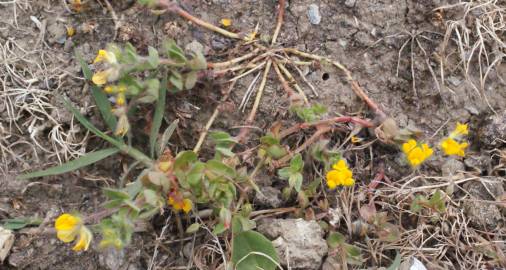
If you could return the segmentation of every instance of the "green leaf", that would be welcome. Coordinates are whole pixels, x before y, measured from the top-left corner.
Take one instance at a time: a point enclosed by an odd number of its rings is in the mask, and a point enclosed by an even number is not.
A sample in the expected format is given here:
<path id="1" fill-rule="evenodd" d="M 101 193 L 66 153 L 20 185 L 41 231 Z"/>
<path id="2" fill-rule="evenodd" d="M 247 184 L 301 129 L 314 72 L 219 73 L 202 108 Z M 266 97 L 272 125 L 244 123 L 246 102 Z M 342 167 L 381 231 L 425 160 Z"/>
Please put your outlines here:
<path id="1" fill-rule="evenodd" d="M 187 90 L 189 90 L 193 88 L 196 85 L 198 77 L 198 73 L 196 71 L 192 71 L 187 73 L 186 72 L 185 79 L 184 88 Z"/>
<path id="2" fill-rule="evenodd" d="M 172 71 L 172 74 L 169 79 L 170 83 L 177 88 L 178 91 L 183 90 L 184 86 L 183 85 L 183 81 L 182 77 L 178 72 L 174 71 Z"/>
<path id="3" fill-rule="evenodd" d="M 130 199 L 130 195 L 127 192 L 119 190 L 108 188 L 103 188 L 104 194 L 107 197 L 112 200 L 128 200 Z"/>
<path id="4" fill-rule="evenodd" d="M 287 154 L 287 152 L 284 148 L 279 145 L 272 145 L 267 148 L 267 152 L 269 155 L 271 157 L 276 160 L 281 158 Z"/>
<path id="5" fill-rule="evenodd" d="M 150 133 L 149 141 L 150 145 L 150 155 L 153 159 L 155 156 L 155 147 L 162 122 L 165 109 L 166 98 L 167 86 L 167 76 L 165 75 L 163 80 L 162 85 L 159 89 L 158 99 L 156 104 L 154 116 L 152 121 L 152 125 Z"/>
<path id="6" fill-rule="evenodd" d="M 398 253 L 397 251 L 396 256 L 393 262 L 386 270 L 395 270 L 399 269 L 400 263 L 401 265 L 401 260 L 402 258 L 399 252 Z"/>
<path id="7" fill-rule="evenodd" d="M 80 65 L 84 76 L 86 80 L 91 80 L 93 74 L 91 70 L 80 54 L 76 51 L 75 52 L 75 56 L 78 61 Z"/>
<path id="8" fill-rule="evenodd" d="M 198 223 L 194 223 L 192 224 L 186 229 L 186 233 L 189 234 L 197 232 L 200 228 L 200 224 Z"/>
<path id="9" fill-rule="evenodd" d="M 289 178 L 288 180 L 289 182 L 289 186 L 293 188 L 298 192 L 300 192 L 302 184 L 303 178 L 302 174 L 300 173 L 292 173 Z"/>
<path id="10" fill-rule="evenodd" d="M 175 159 L 174 168 L 175 170 L 180 169 L 184 169 L 184 167 L 186 167 L 192 162 L 196 161 L 197 159 L 197 155 L 192 151 L 185 151 L 178 153 L 178 154 Z"/>
<path id="11" fill-rule="evenodd" d="M 117 121 L 115 116 L 112 113 L 112 108 L 107 96 L 103 90 L 99 87 L 93 84 L 90 84 L 91 91 L 94 98 L 96 104 L 100 112 L 103 119 L 106 123 L 110 130 L 115 130 L 116 125 Z M 79 53 L 76 52 L 75 54 L 81 66 L 83 73 L 84 77 L 88 80 L 92 80 L 92 72 L 86 63 L 82 58 Z"/>
<path id="12" fill-rule="evenodd" d="M 274 137 L 271 133 L 260 138 L 260 142 L 263 144 L 268 145 L 275 145 L 280 144 L 280 140 L 279 139 Z"/>
<path id="13" fill-rule="evenodd" d="M 215 159 L 207 161 L 207 165 L 206 167 L 213 172 L 222 176 L 224 176 L 230 178 L 234 178 L 235 176 L 235 170 L 227 165 L 221 162 L 222 161 L 214 160 Z"/>
<path id="14" fill-rule="evenodd" d="M 304 164 L 302 158 L 303 157 L 299 154 L 296 154 L 291 160 L 290 165 L 290 169 L 291 167 L 292 172 L 301 172 L 303 168 Z"/>
<path id="15" fill-rule="evenodd" d="M 279 258 L 270 240 L 258 232 L 252 231 L 245 231 L 240 233 L 233 238 L 232 249 L 232 257 L 231 259 L 235 266 L 235 269 L 240 270 L 255 270 L 259 269 L 270 270 L 275 270 L 279 262 Z"/>
<path id="16" fill-rule="evenodd" d="M 278 170 L 278 176 L 283 179 L 289 179 L 291 174 L 291 170 L 290 167 L 285 167 Z"/>
<path id="17" fill-rule="evenodd" d="M 212 232 L 214 235 L 218 235 L 226 231 L 227 229 L 224 224 L 220 222 L 220 223 L 217 224 L 214 228 Z"/>
<path id="18" fill-rule="evenodd" d="M 4 229 L 13 230 L 18 230 L 31 225 L 39 225 L 42 223 L 42 219 L 36 218 L 26 218 L 22 217 L 20 218 L 6 219 L 2 220 L 3 222 L 2 226 Z"/>
<path id="19" fill-rule="evenodd" d="M 327 240 L 327 242 L 330 248 L 336 248 L 340 245 L 344 244 L 345 242 L 345 236 L 342 234 L 338 232 L 331 232 L 328 237 Z"/>
<path id="20" fill-rule="evenodd" d="M 110 148 L 88 153 L 76 159 L 55 167 L 40 171 L 24 174 L 17 177 L 17 179 L 24 180 L 32 178 L 53 175 L 57 175 L 77 170 L 78 169 L 90 165 L 108 157 L 119 152 L 118 148 Z"/>
<path id="21" fill-rule="evenodd" d="M 146 203 L 147 203 L 155 207 L 161 206 L 159 204 L 160 200 L 160 196 L 157 193 L 157 192 L 151 189 L 145 189 L 143 192 Z"/>
<path id="22" fill-rule="evenodd" d="M 148 62 L 153 69 L 157 68 L 160 62 L 158 51 L 154 48 L 150 46 L 148 48 Z"/>
<path id="23" fill-rule="evenodd" d="M 202 52 L 198 51 L 194 53 L 193 58 L 192 60 L 188 61 L 188 66 L 193 70 L 203 70 L 207 69 L 207 63 L 205 58 Z"/>
<path id="24" fill-rule="evenodd" d="M 226 147 L 218 147 L 218 146 L 214 149 L 218 152 L 225 156 L 230 157 L 234 156 L 235 154 L 236 153 L 232 152 L 230 148 Z"/>
<path id="25" fill-rule="evenodd" d="M 161 138 L 157 151 L 157 155 L 158 157 L 161 156 L 161 155 L 165 149 L 173 133 L 177 127 L 178 123 L 179 123 L 179 119 L 175 119 L 165 130 Z"/>
<path id="26" fill-rule="evenodd" d="M 173 40 L 163 41 L 163 46 L 168 56 L 173 60 L 180 63 L 184 63 L 188 61 L 187 60 L 182 49 L 178 47 L 175 41 Z"/>

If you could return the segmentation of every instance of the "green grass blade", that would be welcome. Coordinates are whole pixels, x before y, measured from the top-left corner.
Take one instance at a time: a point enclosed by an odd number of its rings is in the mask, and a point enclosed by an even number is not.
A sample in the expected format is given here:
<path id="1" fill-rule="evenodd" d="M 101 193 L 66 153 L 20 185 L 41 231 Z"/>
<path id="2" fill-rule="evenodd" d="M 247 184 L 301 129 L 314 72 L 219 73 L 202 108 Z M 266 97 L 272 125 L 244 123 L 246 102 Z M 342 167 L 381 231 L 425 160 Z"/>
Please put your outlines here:
<path id="1" fill-rule="evenodd" d="M 154 158 L 156 144 L 159 132 L 162 122 L 165 109 L 166 98 L 167 88 L 167 75 L 164 75 L 159 91 L 159 96 L 156 104 L 155 111 L 152 123 L 149 140 L 150 146 L 150 157 Z"/>
<path id="2" fill-rule="evenodd" d="M 79 122 L 85 127 L 93 133 L 116 147 L 121 151 L 126 154 L 141 162 L 147 166 L 152 166 L 152 160 L 148 157 L 138 150 L 127 145 L 123 142 L 116 139 L 108 135 L 101 131 L 97 128 L 87 119 L 82 115 L 80 113 L 68 100 L 64 99 L 64 104 L 68 110 L 70 110 Z"/>
<path id="3" fill-rule="evenodd" d="M 106 149 L 88 153 L 76 159 L 55 167 L 40 171 L 24 174 L 17 177 L 17 179 L 22 180 L 38 177 L 53 175 L 57 175 L 69 172 L 74 171 L 85 166 L 95 163 L 101 160 L 119 152 L 119 149 L 115 148 Z"/>
<path id="4" fill-rule="evenodd" d="M 112 113 L 112 108 L 107 96 L 101 88 L 93 84 L 88 84 L 90 85 L 92 94 L 94 98 L 96 104 L 105 122 L 110 130 L 115 130 L 117 122 L 116 117 Z M 76 52 L 75 55 L 80 64 L 84 76 L 89 82 L 92 78 L 92 72 L 89 68 L 87 64 L 83 59 L 80 54 Z"/>

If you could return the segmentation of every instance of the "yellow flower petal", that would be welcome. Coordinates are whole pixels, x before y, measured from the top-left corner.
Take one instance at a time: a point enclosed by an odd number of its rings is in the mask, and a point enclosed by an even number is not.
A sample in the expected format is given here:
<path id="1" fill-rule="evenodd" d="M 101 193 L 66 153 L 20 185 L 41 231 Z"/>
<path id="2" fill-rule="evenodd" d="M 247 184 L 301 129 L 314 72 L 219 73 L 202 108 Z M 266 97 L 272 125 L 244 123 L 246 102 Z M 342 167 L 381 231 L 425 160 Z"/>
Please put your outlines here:
<path id="1" fill-rule="evenodd" d="M 222 19 L 220 20 L 220 24 L 224 26 L 224 27 L 228 27 L 232 25 L 232 20 L 227 18 Z"/>
<path id="2" fill-rule="evenodd" d="M 464 135 L 468 135 L 468 126 L 467 124 L 463 124 L 459 122 L 458 122 L 453 132 L 451 133 L 454 134 L 455 136 Z"/>
<path id="3" fill-rule="evenodd" d="M 96 57 L 93 62 L 93 64 L 100 63 L 98 62 L 103 62 L 107 60 L 107 55 L 108 55 L 106 50 L 99 50 Z"/>
<path id="4" fill-rule="evenodd" d="M 71 242 L 76 238 L 78 230 L 58 230 L 57 233 L 57 238 L 61 241 L 65 243 L 67 243 Z"/>
<path id="5" fill-rule="evenodd" d="M 55 225 L 54 226 L 57 232 L 57 238 L 62 241 L 66 243 L 70 242 L 74 240 L 82 223 L 81 218 L 72 215 L 67 213 L 64 213 L 58 217 L 55 221 Z"/>
<path id="6" fill-rule="evenodd" d="M 108 79 L 108 72 L 106 71 L 100 71 L 96 73 L 95 73 L 92 78 L 93 83 L 94 83 L 99 86 L 106 84 L 106 83 Z"/>
<path id="7" fill-rule="evenodd" d="M 124 93 L 120 92 L 116 97 L 116 104 L 120 106 L 124 105 L 126 101 L 126 98 Z"/>
<path id="8" fill-rule="evenodd" d="M 338 170 L 346 169 L 347 167 L 347 165 L 344 159 L 340 159 L 339 161 L 332 166 L 333 169 Z"/>
<path id="9" fill-rule="evenodd" d="M 181 207 L 184 212 L 187 213 L 192 209 L 192 201 L 188 199 L 183 199 L 182 206 L 183 207 Z"/>
<path id="10" fill-rule="evenodd" d="M 75 251 L 79 251 L 84 250 L 84 251 L 88 250 L 90 244 L 92 240 L 93 236 L 91 232 L 87 227 L 83 226 L 82 226 L 80 230 L 79 237 L 78 241 L 72 249 Z"/>
<path id="11" fill-rule="evenodd" d="M 104 88 L 104 92 L 108 93 L 106 94 L 111 94 L 113 93 L 115 89 L 114 88 L 116 87 L 109 85 L 105 87 Z"/>
<path id="12" fill-rule="evenodd" d="M 355 180 L 353 178 L 349 177 L 347 178 L 342 181 L 342 185 L 345 186 L 353 186 L 355 182 Z"/>
<path id="13" fill-rule="evenodd" d="M 443 140 L 440 145 L 443 151 L 446 155 L 454 155 L 461 156 L 461 157 L 465 156 L 465 150 L 469 145 L 467 142 L 459 143 L 452 138 L 451 139 L 450 137 Z"/>
<path id="14" fill-rule="evenodd" d="M 77 226 L 81 224 L 81 220 L 80 218 L 67 213 L 65 213 L 61 215 L 55 220 L 55 229 L 58 230 L 71 230 L 73 229 Z"/>
<path id="15" fill-rule="evenodd" d="M 402 148 L 403 152 L 407 154 L 408 153 L 412 150 L 417 146 L 417 142 L 413 139 L 408 140 L 406 143 L 405 142 L 402 146 Z"/>
<path id="16" fill-rule="evenodd" d="M 66 28 L 67 32 L 67 36 L 70 37 L 74 36 L 75 34 L 75 29 L 71 26 L 67 26 Z"/>

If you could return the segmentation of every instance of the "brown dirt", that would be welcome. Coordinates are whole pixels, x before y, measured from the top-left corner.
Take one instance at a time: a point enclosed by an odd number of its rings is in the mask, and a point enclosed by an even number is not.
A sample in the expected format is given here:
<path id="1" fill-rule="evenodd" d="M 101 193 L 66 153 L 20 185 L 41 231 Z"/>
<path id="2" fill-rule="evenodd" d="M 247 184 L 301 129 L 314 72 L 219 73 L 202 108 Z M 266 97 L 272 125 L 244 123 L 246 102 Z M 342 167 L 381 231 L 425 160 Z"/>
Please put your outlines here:
<path id="1" fill-rule="evenodd" d="M 110 159 L 80 171 L 60 176 L 42 178 L 28 184 L 14 179 L 20 172 L 49 166 L 92 150 L 103 148 L 105 144 L 88 136 L 61 104 L 56 95 L 68 96 L 99 127 L 104 129 L 73 54 L 74 49 L 82 54 L 87 62 L 91 62 L 96 52 L 110 42 L 130 42 L 141 51 L 145 51 L 148 45 L 156 47 L 166 38 L 175 38 L 181 46 L 196 41 L 204 45 L 206 53 L 211 61 L 223 60 L 235 55 L 238 43 L 190 24 L 173 14 L 153 15 L 131 1 L 111 1 L 121 24 L 114 40 L 114 23 L 106 8 L 96 1 L 88 1 L 85 10 L 78 14 L 71 14 L 61 1 L 26 1 L 0 5 L 0 81 L 4 87 L 0 89 L 0 145 L 9 146 L 10 152 L 0 151 L 2 161 L 0 181 L 0 219 L 28 216 L 41 217 L 48 226 L 61 211 L 94 212 L 104 200 L 99 188 L 115 184 L 128 160 Z M 300 0 L 290 1 L 279 41 L 284 47 L 293 47 L 335 59 L 346 65 L 367 92 L 402 127 L 415 126 L 423 130 L 423 137 L 435 144 L 456 121 L 469 122 L 473 134 L 478 134 L 482 123 L 493 115 L 483 98 L 478 95 L 458 68 L 446 70 L 444 86 L 439 79 L 439 90 L 426 63 L 438 71 L 437 53 L 445 30 L 444 25 L 433 17 L 433 8 L 449 3 L 438 0 L 410 1 L 385 0 L 381 1 L 358 1 L 352 6 L 345 5 L 344 1 L 319 1 Z M 76 254 L 56 239 L 52 233 L 42 234 L 17 233 L 15 245 L 1 269 L 116 269 L 147 269 L 153 254 L 154 242 L 163 227 L 165 216 L 152 222 L 153 228 L 136 236 L 132 246 L 118 254 L 104 253 L 95 248 L 89 252 Z M 222 81 L 205 81 L 189 92 L 169 96 L 166 110 L 168 119 L 180 118 L 180 126 L 176 137 L 171 142 L 179 149 L 191 149 L 204 125 L 221 98 Z M 215 24 L 222 18 L 233 18 L 233 27 L 246 31 L 251 30 L 259 23 L 261 33 L 272 34 L 275 24 L 276 1 L 205 0 L 197 1 L 182 0 L 182 6 L 193 14 Z M 352 92 L 344 77 L 337 70 L 324 68 L 307 70 L 307 78 L 318 89 L 319 97 L 312 96 L 309 89 L 305 89 L 312 102 L 320 102 L 328 107 L 329 115 L 352 114 L 372 117 L 364 103 Z M 364 168 L 355 172 L 360 186 L 366 186 L 381 166 L 391 181 L 406 181 L 411 172 L 407 167 L 399 165 L 399 152 L 394 148 L 376 143 L 370 148 L 346 148 L 345 155 L 355 168 Z M 276 120 L 295 121 L 288 111 L 288 102 L 272 72 L 255 125 L 265 131 Z M 502 63 L 490 73 L 484 92 L 493 108 L 500 111 L 506 108 L 506 85 L 497 70 L 506 70 L 506 64 Z M 503 161 L 489 151 L 504 151 L 504 144 L 488 147 L 472 134 L 471 159 L 481 156 L 492 156 L 488 162 L 478 164 L 480 177 L 486 177 Z M 156 267 L 185 266 L 188 259 L 181 256 L 180 244 L 166 244 L 168 248 L 160 250 L 155 262 Z M 243 113 L 236 113 L 235 109 L 221 115 L 213 127 L 236 134 L 243 123 L 251 106 Z M 428 253 L 423 261 L 432 268 L 458 266 L 456 251 L 463 247 L 452 247 L 443 257 Z M 231 106 L 238 106 L 254 75 L 250 75 L 238 84 L 230 98 Z M 435 158 L 419 171 L 423 175 L 440 175 L 444 160 Z M 319 4 L 322 20 L 319 25 L 311 25 L 306 14 L 308 5 L 314 3 Z M 504 222 L 504 210 L 497 207 L 488 212 L 500 214 L 498 218 L 487 222 L 486 227 L 499 229 Z M 497 198 L 483 197 L 461 188 L 456 188 L 455 198 L 475 198 L 492 201 Z M 396 211 L 394 205 L 410 196 L 395 193 L 385 210 Z M 417 35 L 426 53 L 411 43 L 401 50 L 410 35 Z M 70 147 L 66 149 L 55 143 L 54 134 L 61 134 Z M 433 184 L 433 179 L 422 177 L 413 184 L 421 186 Z M 178 239 L 175 228 L 170 226 L 165 241 Z M 386 265 L 391 261 L 377 258 L 368 262 L 371 266 Z M 73 26 L 77 31 L 74 37 L 66 38 L 65 26 Z M 249 142 L 252 146 L 263 132 L 254 131 Z M 503 170 L 495 180 L 505 186 Z M 308 135 L 302 133 L 292 141 L 296 143 Z M 342 142 L 343 137 L 337 134 L 329 139 Z M 372 139 L 374 134 L 363 132 L 361 136 Z M 415 90 L 413 84 L 411 64 L 415 70 Z M 477 171 L 465 161 L 467 171 Z M 47 103 L 37 108 L 38 98 Z M 504 246 L 504 228 L 499 232 Z M 415 242 L 424 247 L 430 247 L 430 243 Z M 478 72 L 474 69 L 471 78 L 476 80 Z M 446 183 L 449 179 L 438 179 L 436 183 Z M 401 222 L 400 214 L 392 215 Z M 481 229 L 478 221 L 472 226 Z M 444 226 L 438 222 L 429 226 Z M 395 253 L 387 253 L 391 260 Z M 419 253 L 405 251 L 405 255 Z"/>

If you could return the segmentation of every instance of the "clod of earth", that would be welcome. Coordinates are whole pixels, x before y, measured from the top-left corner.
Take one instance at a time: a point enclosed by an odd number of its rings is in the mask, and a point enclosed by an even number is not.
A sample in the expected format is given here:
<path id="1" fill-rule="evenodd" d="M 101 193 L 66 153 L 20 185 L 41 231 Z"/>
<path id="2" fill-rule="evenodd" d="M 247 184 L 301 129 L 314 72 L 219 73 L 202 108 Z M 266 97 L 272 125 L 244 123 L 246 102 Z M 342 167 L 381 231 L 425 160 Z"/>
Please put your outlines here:
<path id="1" fill-rule="evenodd" d="M 279 255 L 282 265 L 286 266 L 290 265 L 291 269 L 301 269 L 314 270 L 319 269 L 322 262 L 322 258 L 328 253 L 328 247 L 326 242 L 323 238 L 324 232 L 317 222 L 313 220 L 307 221 L 300 219 L 276 219 L 272 220 L 266 219 L 261 221 L 258 227 L 258 231 L 266 235 L 268 238 L 273 239 L 273 243 Z"/>

